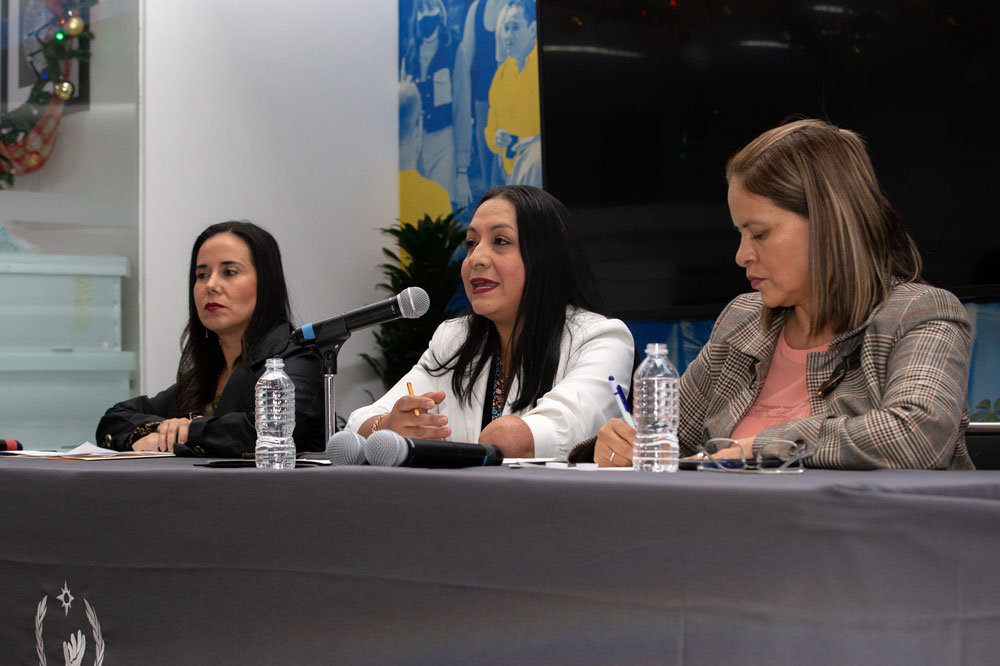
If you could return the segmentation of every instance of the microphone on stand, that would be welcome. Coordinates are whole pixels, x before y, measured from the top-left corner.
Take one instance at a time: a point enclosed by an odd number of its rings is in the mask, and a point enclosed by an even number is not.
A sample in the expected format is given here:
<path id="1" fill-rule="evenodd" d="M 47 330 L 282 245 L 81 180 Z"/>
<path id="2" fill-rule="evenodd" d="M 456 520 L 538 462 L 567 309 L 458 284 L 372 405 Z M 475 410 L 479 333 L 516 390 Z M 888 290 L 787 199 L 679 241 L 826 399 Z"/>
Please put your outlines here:
<path id="1" fill-rule="evenodd" d="M 325 452 L 318 457 L 330 460 L 333 466 L 348 465 L 361 465 L 365 463 L 364 447 L 366 439 L 355 432 L 345 430 L 336 433 L 330 437 L 327 443 Z"/>
<path id="2" fill-rule="evenodd" d="M 500 465 L 503 460 L 503 454 L 499 447 L 487 444 L 459 443 L 434 440 L 410 439 L 388 430 L 379 430 L 372 434 L 364 444 L 364 455 L 370 465 L 436 468 L 458 468 L 474 466 L 491 466 Z"/>
<path id="3" fill-rule="evenodd" d="M 430 304 L 428 294 L 421 287 L 409 287 L 390 298 L 319 322 L 307 324 L 295 330 L 292 335 L 294 342 L 299 345 L 311 344 L 321 337 L 325 327 L 348 333 L 354 330 L 387 322 L 401 317 L 409 319 L 418 318 L 427 312 Z"/>
<path id="4" fill-rule="evenodd" d="M 325 433 L 328 443 L 336 432 L 335 415 L 335 379 L 337 364 L 337 356 L 343 344 L 349 339 L 352 330 L 385 322 L 401 317 L 410 319 L 420 317 L 428 311 L 430 303 L 428 294 L 420 287 L 409 287 L 391 298 L 340 315 L 320 322 L 307 324 L 293 331 L 291 335 L 292 341 L 299 346 L 312 345 L 319 351 L 322 358 L 324 376 L 325 416 Z"/>

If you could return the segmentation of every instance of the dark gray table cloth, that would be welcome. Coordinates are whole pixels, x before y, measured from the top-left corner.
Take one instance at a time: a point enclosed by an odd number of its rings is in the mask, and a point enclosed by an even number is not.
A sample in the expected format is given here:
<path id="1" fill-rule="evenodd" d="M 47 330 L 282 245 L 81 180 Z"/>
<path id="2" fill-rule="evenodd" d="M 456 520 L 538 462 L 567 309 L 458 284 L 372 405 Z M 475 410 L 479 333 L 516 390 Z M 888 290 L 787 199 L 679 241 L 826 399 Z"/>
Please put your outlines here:
<path id="1" fill-rule="evenodd" d="M 671 475 L 503 468 L 444 471 L 358 467 L 301 469 L 286 473 L 194 467 L 191 459 L 67 462 L 0 459 L 0 662 L 37 665 L 39 643 L 49 664 L 63 664 L 63 644 L 79 633 L 86 641 L 83 664 L 524 664 L 928 664 L 997 664 L 1000 611 L 1000 472 L 832 472 L 812 470 L 799 477 L 683 472 Z"/>

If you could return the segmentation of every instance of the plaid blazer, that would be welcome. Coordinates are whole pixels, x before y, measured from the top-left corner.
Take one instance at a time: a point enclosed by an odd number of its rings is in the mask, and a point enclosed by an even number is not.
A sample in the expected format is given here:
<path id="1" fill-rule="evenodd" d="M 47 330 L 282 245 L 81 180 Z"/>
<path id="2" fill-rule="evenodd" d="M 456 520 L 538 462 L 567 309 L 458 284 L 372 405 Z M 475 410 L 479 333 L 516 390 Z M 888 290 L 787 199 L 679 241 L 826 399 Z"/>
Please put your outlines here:
<path id="1" fill-rule="evenodd" d="M 754 453 L 777 453 L 767 441 L 777 438 L 814 445 L 815 452 L 807 461 L 808 466 L 838 469 L 911 468 L 924 469 L 974 469 L 963 438 L 970 417 L 966 399 L 971 347 L 970 329 L 963 306 L 952 293 L 917 283 L 900 283 L 860 328 L 835 336 L 827 351 L 808 354 L 807 381 L 812 415 L 767 428 L 755 438 Z M 758 293 L 739 295 L 721 312 L 708 342 L 681 378 L 679 439 L 683 456 L 693 454 L 697 443 L 715 437 L 728 437 L 755 399 L 764 382 L 779 335 L 789 312 L 780 313 L 766 332 L 760 324 L 764 308 Z M 834 388 L 818 393 L 823 384 Z"/>

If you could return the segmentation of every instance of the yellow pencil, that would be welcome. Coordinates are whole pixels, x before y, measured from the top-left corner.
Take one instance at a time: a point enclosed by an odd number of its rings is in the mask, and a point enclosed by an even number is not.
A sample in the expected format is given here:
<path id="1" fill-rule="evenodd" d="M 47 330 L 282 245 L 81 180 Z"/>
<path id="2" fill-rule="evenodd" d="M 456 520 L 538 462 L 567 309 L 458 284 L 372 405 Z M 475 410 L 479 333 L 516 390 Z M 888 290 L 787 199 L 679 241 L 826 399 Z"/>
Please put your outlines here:
<path id="1" fill-rule="evenodd" d="M 410 396 L 415 396 L 414 391 L 411 383 L 407 381 L 407 385 L 408 391 Z M 413 412 L 413 413 L 418 416 L 419 416 L 419 409 L 414 407 Z"/>

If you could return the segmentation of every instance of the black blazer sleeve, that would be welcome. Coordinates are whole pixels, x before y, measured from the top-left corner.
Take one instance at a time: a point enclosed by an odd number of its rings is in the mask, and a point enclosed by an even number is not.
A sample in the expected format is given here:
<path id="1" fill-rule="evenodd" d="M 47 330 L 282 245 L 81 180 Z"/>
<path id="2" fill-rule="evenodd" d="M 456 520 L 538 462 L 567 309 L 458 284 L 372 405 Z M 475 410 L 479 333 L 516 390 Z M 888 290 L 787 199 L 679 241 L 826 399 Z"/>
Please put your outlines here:
<path id="1" fill-rule="evenodd" d="M 108 409 L 98 424 L 96 432 L 96 441 L 99 446 L 120 451 L 129 449 L 128 440 L 132 432 L 138 427 L 148 423 L 162 421 L 170 418 L 174 386 L 171 386 L 153 397 L 141 396 L 120 402 Z"/>
<path id="2" fill-rule="evenodd" d="M 320 354 L 313 346 L 299 347 L 290 341 L 291 326 L 284 322 L 267 333 L 235 367 L 220 397 L 213 416 L 196 418 L 190 423 L 187 443 L 175 446 L 175 454 L 214 457 L 240 457 L 253 454 L 256 440 L 254 417 L 254 390 L 257 379 L 264 373 L 266 358 L 281 357 L 284 361 L 284 368 L 296 387 L 296 425 L 293 435 L 297 451 L 323 451 L 325 447 L 323 369 Z M 142 396 L 117 404 L 108 410 L 98 425 L 97 438 L 100 445 L 119 450 L 128 450 L 128 439 L 135 428 L 144 424 L 188 415 L 174 413 L 172 405 L 174 385 L 150 399 Z"/>

